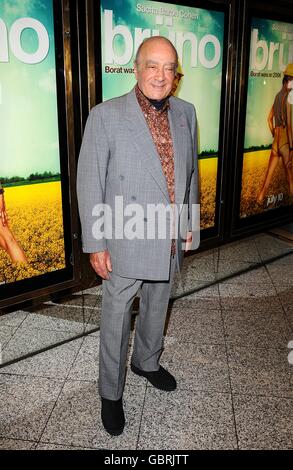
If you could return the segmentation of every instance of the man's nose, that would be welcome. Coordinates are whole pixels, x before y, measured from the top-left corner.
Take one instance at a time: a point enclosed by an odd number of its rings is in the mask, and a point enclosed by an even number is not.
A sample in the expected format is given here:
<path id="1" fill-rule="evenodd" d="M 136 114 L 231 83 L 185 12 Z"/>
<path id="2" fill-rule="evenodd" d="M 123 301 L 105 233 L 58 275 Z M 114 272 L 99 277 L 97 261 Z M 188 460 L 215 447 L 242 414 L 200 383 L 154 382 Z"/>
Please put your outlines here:
<path id="1" fill-rule="evenodd" d="M 165 71 L 163 66 L 158 66 L 157 70 L 156 71 L 156 79 L 162 81 L 165 79 Z"/>

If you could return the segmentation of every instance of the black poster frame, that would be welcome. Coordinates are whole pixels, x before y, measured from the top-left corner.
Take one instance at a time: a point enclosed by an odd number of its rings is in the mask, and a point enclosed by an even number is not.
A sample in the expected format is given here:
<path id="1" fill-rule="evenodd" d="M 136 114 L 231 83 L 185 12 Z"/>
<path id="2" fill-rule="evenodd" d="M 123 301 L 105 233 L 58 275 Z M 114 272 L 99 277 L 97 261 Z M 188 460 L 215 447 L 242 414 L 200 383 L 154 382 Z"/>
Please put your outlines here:
<path id="1" fill-rule="evenodd" d="M 220 11 L 224 13 L 223 56 L 220 114 L 218 157 L 218 165 L 216 189 L 216 199 L 215 222 L 214 226 L 201 231 L 202 247 L 220 242 L 222 239 L 225 206 L 224 201 L 227 189 L 226 184 L 226 170 L 229 148 L 229 132 L 233 101 L 233 91 L 232 87 L 234 82 L 235 58 L 235 37 L 237 33 L 235 29 L 235 20 L 239 6 L 239 0 L 170 0 L 162 0 L 162 3 L 178 4 L 184 6 L 196 8 L 201 8 L 209 10 Z M 89 109 L 102 101 L 102 84 L 100 79 L 102 70 L 101 45 L 101 27 L 100 2 L 86 0 L 86 8 L 91 17 L 88 19 L 87 26 L 88 46 L 88 64 L 87 71 L 83 68 L 83 76 L 88 78 L 88 93 L 84 93 L 84 98 L 89 102 Z M 91 52 L 94 47 L 94 53 Z M 81 12 L 83 7 L 81 4 Z M 94 83 L 94 86 L 89 87 Z"/>
<path id="2" fill-rule="evenodd" d="M 251 31 L 251 26 L 252 18 L 256 18 L 280 21 L 293 24 L 293 17 L 292 2 L 287 0 L 281 0 L 277 5 L 274 1 L 252 0 L 245 0 L 243 7 L 243 19 L 240 27 L 238 39 L 239 43 L 237 64 L 236 93 L 236 102 L 234 124 L 234 131 L 235 138 L 232 142 L 231 151 L 236 157 L 235 161 L 231 160 L 231 165 L 230 180 L 232 193 L 227 215 L 231 222 L 226 225 L 225 230 L 226 240 L 246 236 L 253 233 L 287 223 L 293 220 L 293 205 L 285 206 L 245 218 L 240 218 L 240 208 L 243 162 L 243 157 L 246 115 L 249 61 L 250 57 Z"/>
<path id="3" fill-rule="evenodd" d="M 57 97 L 59 139 L 61 178 L 65 257 L 65 268 L 38 276 L 0 285 L 0 308 L 30 301 L 35 298 L 43 298 L 53 293 L 76 286 L 80 281 L 80 251 L 78 237 L 79 226 L 78 224 L 75 185 L 76 164 L 75 160 L 74 119 L 73 115 L 71 54 L 70 7 L 73 3 L 69 0 L 53 0 L 54 26 L 56 69 Z"/>

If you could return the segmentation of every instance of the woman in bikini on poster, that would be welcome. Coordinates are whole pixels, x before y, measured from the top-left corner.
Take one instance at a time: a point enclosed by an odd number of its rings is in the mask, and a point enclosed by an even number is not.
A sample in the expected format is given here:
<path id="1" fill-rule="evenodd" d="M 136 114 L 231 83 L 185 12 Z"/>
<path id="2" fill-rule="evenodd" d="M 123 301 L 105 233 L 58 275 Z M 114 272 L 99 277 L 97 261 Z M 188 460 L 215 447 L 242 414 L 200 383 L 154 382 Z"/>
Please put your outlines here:
<path id="1" fill-rule="evenodd" d="M 292 168 L 293 148 L 292 122 L 291 109 L 291 105 L 288 100 L 289 93 L 293 88 L 293 64 L 288 64 L 286 69 L 284 72 L 283 84 L 282 88 L 276 96 L 268 118 L 268 124 L 274 140 L 273 140 L 271 152 L 268 166 L 262 187 L 257 196 L 257 202 L 262 203 L 264 199 L 276 168 L 281 157 L 285 171 L 290 195 L 293 195 L 293 172 Z"/>
<path id="2" fill-rule="evenodd" d="M 0 248 L 6 251 L 10 258 L 13 263 L 21 262 L 23 263 L 27 263 L 27 259 L 22 249 L 12 233 L 8 225 L 8 218 L 5 205 L 4 194 L 4 190 L 0 182 Z"/>

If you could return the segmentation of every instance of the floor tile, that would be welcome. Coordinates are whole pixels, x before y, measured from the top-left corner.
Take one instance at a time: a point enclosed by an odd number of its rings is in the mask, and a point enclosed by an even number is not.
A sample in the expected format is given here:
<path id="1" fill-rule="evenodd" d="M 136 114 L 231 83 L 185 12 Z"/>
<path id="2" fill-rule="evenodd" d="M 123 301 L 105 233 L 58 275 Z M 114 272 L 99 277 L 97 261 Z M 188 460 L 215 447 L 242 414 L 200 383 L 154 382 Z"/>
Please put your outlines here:
<path id="1" fill-rule="evenodd" d="M 213 275 L 213 279 L 210 281 L 199 280 L 194 277 L 193 272 L 190 275 L 190 271 L 187 276 L 186 272 L 182 277 L 178 275 L 174 281 L 172 288 L 171 294 L 172 298 L 174 296 L 180 295 L 184 293 L 192 292 L 196 290 L 200 291 L 205 290 L 210 283 L 211 282 L 216 280 L 216 274 Z"/>
<path id="2" fill-rule="evenodd" d="M 69 451 L 93 450 L 89 448 L 61 445 L 59 445 L 47 443 L 39 443 L 36 447 L 35 451 L 36 450 L 41 451 L 39 450 L 52 451 L 56 451 L 60 450 Z"/>
<path id="3" fill-rule="evenodd" d="M 197 257 L 195 256 L 193 260 L 188 262 L 184 261 L 183 266 L 181 273 L 182 279 L 182 283 L 186 278 L 190 278 L 194 280 L 211 281 L 215 280 L 215 270 L 214 257 L 209 259 Z"/>
<path id="4" fill-rule="evenodd" d="M 201 262 L 210 264 L 212 266 L 214 271 L 214 266 L 215 260 L 218 256 L 218 248 L 214 248 L 205 251 L 199 252 L 195 252 L 195 253 L 191 255 L 185 256 L 183 265 L 196 265 L 197 262 Z"/>
<path id="5" fill-rule="evenodd" d="M 38 440 L 48 419 L 63 385 L 63 381 L 44 378 L 37 378 L 0 374 L 0 393 L 1 397 L 0 406 L 1 425 L 0 430 L 0 437 L 11 438 L 26 440 Z"/>
<path id="6" fill-rule="evenodd" d="M 29 313 L 22 325 L 27 328 L 49 329 L 49 330 L 74 332 L 78 334 L 83 332 L 92 312 L 81 308 L 69 308 L 57 305 L 58 306 L 52 305 L 37 311 Z"/>
<path id="7" fill-rule="evenodd" d="M 286 242 L 274 237 L 270 235 L 263 234 L 259 234 L 255 239 L 255 243 L 261 258 L 264 261 L 268 260 L 274 257 L 282 255 L 284 253 L 290 252 L 290 248 Z"/>
<path id="8" fill-rule="evenodd" d="M 145 387 L 126 387 L 123 397 L 125 409 L 126 425 L 123 434 L 117 437 L 110 436 L 104 429 L 102 425 L 100 415 L 101 407 L 97 389 L 97 384 L 95 382 L 77 381 L 67 381 L 63 389 L 60 397 L 47 425 L 41 440 L 47 443 L 105 449 L 135 449 L 137 441 L 145 391 Z"/>
<path id="9" fill-rule="evenodd" d="M 31 450 L 35 447 L 36 443 L 36 442 L 22 440 L 12 439 L 0 438 L 0 450 Z"/>
<path id="10" fill-rule="evenodd" d="M 167 330 L 167 335 L 175 338 L 179 341 L 183 341 L 192 342 L 200 344 L 223 344 L 225 343 L 222 319 L 220 310 L 210 310 L 207 312 L 196 307 L 196 309 L 192 307 L 176 307 L 175 303 L 170 313 L 170 315 Z"/>
<path id="11" fill-rule="evenodd" d="M 272 281 L 265 268 L 261 267 L 256 269 L 253 269 L 245 273 L 236 275 L 222 282 L 222 284 L 239 284 L 251 286 L 258 284 L 269 286 L 273 288 Z M 244 263 L 237 263 L 237 266 L 231 265 L 231 263 L 225 261 L 220 263 L 219 270 L 219 279 L 223 279 L 224 275 L 225 274 L 229 275 L 229 269 L 233 273 L 232 269 L 235 269 L 234 273 L 244 268 L 254 266 Z"/>
<path id="12" fill-rule="evenodd" d="M 223 309 L 241 309 L 244 307 L 248 310 L 252 307 L 258 307 L 262 308 L 266 306 L 271 309 L 280 307 L 280 302 L 276 292 L 272 285 L 256 284 L 252 285 L 246 284 L 233 284 L 221 283 L 219 286 L 221 305 Z"/>
<path id="13" fill-rule="evenodd" d="M 52 303 L 59 305 L 63 305 L 69 307 L 74 307 L 97 308 L 101 308 L 101 304 L 102 300 L 101 295 L 96 294 L 88 291 L 84 291 L 82 292 L 78 292 L 66 297 L 59 299 L 55 299 Z"/>
<path id="14" fill-rule="evenodd" d="M 17 330 L 17 328 L 3 325 L 1 325 L 0 330 L 0 350 L 1 358 L 0 363 L 3 363 L 5 359 L 4 350 L 8 343 L 11 339 Z"/>
<path id="15" fill-rule="evenodd" d="M 271 278 L 273 280 L 275 284 L 282 285 L 282 284 L 291 285 L 291 286 L 293 290 L 293 257 L 289 257 L 292 258 L 292 263 L 288 264 L 281 263 L 280 261 L 269 264 L 267 266 L 268 271 Z"/>
<path id="16" fill-rule="evenodd" d="M 286 308 L 285 309 L 285 315 L 289 323 L 291 329 L 292 335 L 291 335 L 293 340 L 293 305 L 291 305 Z"/>
<path id="17" fill-rule="evenodd" d="M 11 374 L 24 375 L 28 376 L 29 375 L 37 377 L 48 377 L 59 379 L 66 378 L 81 345 L 84 339 L 79 339 L 47 351 L 33 356 L 33 357 L 27 359 L 5 367 L 0 369 L 0 373 Z"/>
<path id="18" fill-rule="evenodd" d="M 178 299 L 174 299 L 174 306 L 178 307 L 182 305 L 189 304 L 191 303 L 196 309 L 201 310 L 220 309 L 221 305 L 220 304 L 220 300 L 218 284 L 214 286 L 206 288 L 204 288 L 194 294 L 190 294 Z"/>
<path id="19" fill-rule="evenodd" d="M 2 353 L 3 362 L 6 362 L 40 350 L 47 347 L 54 345 L 58 346 L 59 343 L 75 336 L 75 332 L 54 331 L 46 329 L 28 328 L 21 326 L 16 332 L 12 338 L 7 344 Z"/>
<path id="20" fill-rule="evenodd" d="M 205 392 L 193 392 L 189 390 L 180 390 L 168 394 L 152 388 L 148 388 L 142 418 L 138 449 L 162 450 L 229 449 L 237 449 L 231 398 L 229 394 L 209 394 Z"/>
<path id="21" fill-rule="evenodd" d="M 90 307 L 96 309 L 101 309 L 102 305 L 102 297 L 101 293 L 91 293 L 84 291 L 83 292 L 84 304 L 83 304 L 85 308 Z"/>
<path id="22" fill-rule="evenodd" d="M 275 283 L 275 288 L 277 292 L 278 297 L 286 313 L 287 312 L 293 312 L 293 286 L 283 283 Z"/>
<path id="23" fill-rule="evenodd" d="M 246 313 L 247 311 L 251 314 L 263 314 L 263 315 L 268 313 L 273 314 L 279 314 L 284 315 L 284 310 L 280 302 L 276 301 L 271 304 L 258 302 L 245 304 L 245 302 L 237 304 L 236 303 L 222 307 L 222 312 L 234 312 L 238 314 L 242 312 Z"/>
<path id="24" fill-rule="evenodd" d="M 86 325 L 86 330 L 87 332 L 100 327 L 101 311 L 101 310 L 96 309 L 94 310 L 93 310 L 90 316 Z"/>
<path id="25" fill-rule="evenodd" d="M 293 369 L 288 362 L 288 350 L 285 344 L 283 348 L 276 349 L 270 348 L 257 348 L 253 347 L 228 345 L 228 350 L 229 368 L 231 380 L 232 392 L 241 394 L 271 396 L 275 396 L 293 398 L 293 387 L 290 378 L 293 373 Z"/>
<path id="26" fill-rule="evenodd" d="M 278 297 L 285 312 L 286 317 L 290 325 L 292 332 L 292 340 L 293 338 L 293 286 L 291 285 L 276 282 L 275 284 L 275 288 L 277 292 Z"/>
<path id="27" fill-rule="evenodd" d="M 84 330 L 97 329 L 100 323 L 102 286 L 98 283 L 90 288 L 66 297 L 47 302 L 39 307 L 0 316 L 0 339 L 4 361 L 56 344 L 55 348 L 0 370 L 1 415 L 0 434 L 0 449 L 77 450 L 86 449 L 140 449 L 174 450 L 207 449 L 237 449 L 234 408 L 240 449 L 293 449 L 293 366 L 288 363 L 288 342 L 293 339 L 293 255 L 287 256 L 267 265 L 210 286 L 214 282 L 274 256 L 292 252 L 292 248 L 285 242 L 266 234 L 258 234 L 248 238 L 186 257 L 180 282 L 175 283 L 173 294 L 198 289 L 196 293 L 170 302 L 170 314 L 161 362 L 176 378 L 178 386 L 176 392 L 166 393 L 155 389 L 147 380 L 132 373 L 129 366 L 133 345 L 133 331 L 130 338 L 124 399 L 127 425 L 124 433 L 116 439 L 108 435 L 101 424 L 98 388 L 99 331 L 60 346 L 58 342 L 72 338 Z"/>
<path id="28" fill-rule="evenodd" d="M 68 379 L 76 380 L 97 381 L 98 377 L 99 348 L 99 337 L 86 336 L 88 337 L 85 337 L 82 345 L 75 359 L 69 374 Z"/>
<path id="29" fill-rule="evenodd" d="M 289 267 L 290 265 L 292 268 L 293 260 L 293 244 L 290 244 L 292 245 L 288 247 L 289 249 L 289 251 L 284 253 L 284 256 L 280 256 L 278 259 L 272 260 L 268 263 L 267 262 L 267 266 L 285 266 Z"/>
<path id="30" fill-rule="evenodd" d="M 260 256 L 254 241 L 249 239 L 246 240 L 234 242 L 220 247 L 220 255 L 219 257 L 220 261 L 226 260 L 231 261 L 251 262 L 254 263 L 260 262 L 261 260 Z"/>
<path id="31" fill-rule="evenodd" d="M 83 289 L 83 294 L 91 294 L 99 296 L 102 296 L 102 283 L 100 283 L 96 285 L 91 287 L 84 290 Z"/>
<path id="32" fill-rule="evenodd" d="M 235 395 L 233 399 L 237 431 L 240 449 L 259 450 L 278 450 L 293 449 L 293 400 L 285 398 L 265 397 L 255 397 L 243 395 Z"/>
<path id="33" fill-rule="evenodd" d="M 160 362 L 176 379 L 178 389 L 188 389 L 191 391 L 204 391 L 230 393 L 230 388 L 226 350 L 225 345 L 210 345 L 204 344 L 200 345 L 187 342 L 180 342 L 168 337 L 165 340 L 165 347 Z"/>
<path id="34" fill-rule="evenodd" d="M 288 323 L 283 313 L 258 312 L 254 311 L 253 312 L 249 311 L 224 311 L 223 313 L 226 341 L 231 344 L 250 347 L 252 346 L 264 348 L 270 348 L 285 347 L 290 339 L 291 333 Z"/>
<path id="35" fill-rule="evenodd" d="M 0 316 L 0 328 L 2 328 L 2 326 L 14 327 L 18 327 L 24 321 L 28 314 L 28 312 L 20 310 L 18 310 L 13 312 L 4 314 Z"/>

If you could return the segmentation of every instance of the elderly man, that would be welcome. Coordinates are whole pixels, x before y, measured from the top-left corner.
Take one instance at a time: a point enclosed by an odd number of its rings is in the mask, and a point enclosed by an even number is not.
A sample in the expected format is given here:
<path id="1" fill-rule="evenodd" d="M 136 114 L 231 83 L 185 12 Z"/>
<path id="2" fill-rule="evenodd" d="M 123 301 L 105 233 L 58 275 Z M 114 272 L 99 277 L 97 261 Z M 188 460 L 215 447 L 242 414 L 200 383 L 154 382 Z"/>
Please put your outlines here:
<path id="1" fill-rule="evenodd" d="M 124 387 L 127 355 L 131 321 L 131 305 L 140 290 L 140 310 L 137 318 L 131 366 L 132 373 L 146 378 L 153 386 L 165 391 L 176 390 L 176 379 L 158 363 L 162 351 L 163 333 L 173 277 L 176 265 L 180 268 L 184 250 L 197 248 L 199 244 L 198 183 L 196 140 L 196 114 L 192 105 L 171 95 L 178 62 L 177 51 L 167 38 L 153 37 L 143 41 L 137 52 L 134 69 L 137 84 L 130 93 L 98 105 L 91 111 L 86 126 L 79 159 L 77 189 L 82 230 L 83 251 L 90 254 L 90 262 L 97 274 L 103 278 L 103 295 L 100 337 L 99 391 L 102 403 L 102 421 L 106 431 L 112 435 L 122 434 L 125 424 L 122 397 Z M 134 207 L 140 218 L 130 227 L 129 216 L 133 213 Z M 154 208 L 158 209 L 158 221 L 154 215 Z M 168 226 L 168 230 L 161 230 L 164 224 Z M 134 226 L 141 229 L 133 231 Z"/>

